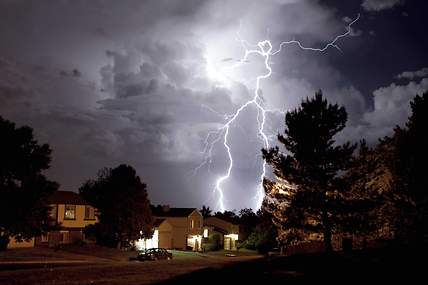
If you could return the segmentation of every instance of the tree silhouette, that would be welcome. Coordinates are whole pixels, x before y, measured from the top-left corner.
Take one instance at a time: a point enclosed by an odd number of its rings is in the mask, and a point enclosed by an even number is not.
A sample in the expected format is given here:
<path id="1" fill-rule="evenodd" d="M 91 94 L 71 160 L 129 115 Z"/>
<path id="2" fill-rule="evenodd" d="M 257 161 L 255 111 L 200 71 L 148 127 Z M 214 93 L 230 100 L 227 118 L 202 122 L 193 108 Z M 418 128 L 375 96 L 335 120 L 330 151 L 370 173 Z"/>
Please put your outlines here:
<path id="1" fill-rule="evenodd" d="M 249 236 L 255 229 L 259 222 L 259 216 L 254 213 L 251 208 L 244 208 L 239 211 L 240 236 L 240 239 L 243 240 L 247 239 Z"/>
<path id="2" fill-rule="evenodd" d="M 206 218 L 211 216 L 212 213 L 212 209 L 211 211 L 210 207 L 203 205 L 200 211 L 203 217 Z"/>
<path id="3" fill-rule="evenodd" d="M 283 152 L 277 147 L 263 151 L 264 160 L 273 168 L 276 178 L 276 182 L 265 179 L 264 184 L 267 195 L 267 200 L 276 201 L 280 207 L 275 209 L 277 216 L 283 217 L 276 220 L 287 232 L 288 237 L 299 238 L 302 234 L 310 232 L 322 234 L 326 250 L 332 250 L 332 234 L 337 228 L 339 206 L 342 202 L 340 193 L 344 191 L 344 183 L 340 173 L 349 168 L 353 151 L 356 146 L 348 143 L 341 145 L 335 144 L 334 136 L 344 128 L 347 120 L 347 114 L 345 109 L 336 105 L 330 105 L 323 97 L 321 91 L 318 91 L 313 98 L 307 99 L 301 103 L 301 107 L 287 113 L 285 117 L 285 135 L 278 135 L 278 140 L 287 150 L 288 154 Z M 286 185 L 287 182 L 292 184 L 291 188 Z"/>
<path id="4" fill-rule="evenodd" d="M 392 205 L 389 209 L 390 221 L 393 226 L 393 230 L 397 239 L 415 244 L 421 244 L 426 242 L 428 238 L 428 182 L 426 178 L 426 170 L 425 166 L 428 159 L 428 136 L 427 132 L 428 112 L 428 91 L 421 96 L 417 95 L 411 103 L 412 114 L 409 118 L 405 128 L 395 127 L 393 136 L 383 138 L 377 148 L 382 159 L 383 175 L 389 179 L 385 184 L 389 190 L 388 194 L 389 200 Z"/>
<path id="5" fill-rule="evenodd" d="M 234 224 L 238 224 L 239 222 L 239 217 L 236 215 L 235 210 L 231 211 L 226 210 L 223 212 L 219 212 L 219 211 L 214 214 L 214 216 L 224 220 L 230 222 Z"/>
<path id="6" fill-rule="evenodd" d="M 143 238 L 150 238 L 153 233 L 152 229 L 153 219 L 147 194 L 146 185 L 141 182 L 134 169 L 130 166 L 122 164 L 113 169 L 109 168 L 101 169 L 96 180 L 89 180 L 83 184 L 79 191 L 85 199 L 98 209 L 99 223 L 92 227 L 97 237 L 97 243 L 109 246 L 116 246 L 120 248 L 123 242 L 131 242 Z"/>
<path id="7" fill-rule="evenodd" d="M 27 126 L 17 128 L 14 123 L 0 117 L 0 228 L 0 250 L 6 248 L 11 236 L 19 240 L 32 238 L 41 234 L 49 229 L 49 215 L 50 207 L 48 203 L 48 198 L 58 187 L 57 183 L 47 180 L 42 171 L 48 169 L 51 159 L 51 150 L 48 144 L 39 145 L 33 136 L 33 130 Z"/>
<path id="8" fill-rule="evenodd" d="M 256 220 L 251 222 L 255 222 L 254 226 L 248 236 L 242 244 L 241 247 L 244 247 L 248 249 L 256 249 L 260 253 L 266 254 L 270 250 L 278 245 L 276 237 L 277 237 L 277 231 L 276 227 L 272 223 L 272 217 L 270 213 L 262 209 L 261 209 L 255 214 L 249 209 L 244 209 L 240 211 L 243 222 L 248 219 L 253 220 L 255 215 Z M 241 236 L 241 230 L 239 235 Z M 239 237 L 243 239 L 244 237 Z"/>
<path id="9" fill-rule="evenodd" d="M 382 175 L 384 169 L 380 166 L 378 152 L 374 149 L 367 146 L 365 140 L 361 140 L 358 151 L 352 161 L 352 165 L 343 176 L 347 191 L 343 191 L 341 198 L 342 203 L 337 205 L 342 207 L 342 209 L 338 209 L 340 222 L 338 225 L 340 232 L 350 234 L 357 234 L 360 238 L 369 239 L 373 239 L 380 238 L 379 232 L 387 223 L 381 213 L 386 202 L 385 193 L 384 178 Z"/>

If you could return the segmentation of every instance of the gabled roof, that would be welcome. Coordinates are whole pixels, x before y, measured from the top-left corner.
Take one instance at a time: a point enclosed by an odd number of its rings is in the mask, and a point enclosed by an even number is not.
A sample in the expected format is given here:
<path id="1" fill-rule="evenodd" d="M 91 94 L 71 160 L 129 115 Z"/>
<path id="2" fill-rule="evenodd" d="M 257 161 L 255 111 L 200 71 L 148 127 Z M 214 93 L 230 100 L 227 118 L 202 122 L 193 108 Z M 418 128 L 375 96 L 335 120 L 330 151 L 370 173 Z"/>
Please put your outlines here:
<path id="1" fill-rule="evenodd" d="M 55 191 L 52 196 L 50 196 L 48 200 L 50 204 L 64 204 L 83 205 L 89 205 L 89 204 L 82 196 L 77 193 L 69 191 Z"/>
<path id="2" fill-rule="evenodd" d="M 152 209 L 152 212 L 153 216 L 162 217 L 187 217 L 191 214 L 196 210 L 198 209 L 194 208 L 173 208 L 163 209 L 160 207 L 156 207 Z"/>
<path id="3" fill-rule="evenodd" d="M 164 219 L 156 219 L 154 222 L 153 227 L 157 228 L 158 227 L 166 220 Z"/>

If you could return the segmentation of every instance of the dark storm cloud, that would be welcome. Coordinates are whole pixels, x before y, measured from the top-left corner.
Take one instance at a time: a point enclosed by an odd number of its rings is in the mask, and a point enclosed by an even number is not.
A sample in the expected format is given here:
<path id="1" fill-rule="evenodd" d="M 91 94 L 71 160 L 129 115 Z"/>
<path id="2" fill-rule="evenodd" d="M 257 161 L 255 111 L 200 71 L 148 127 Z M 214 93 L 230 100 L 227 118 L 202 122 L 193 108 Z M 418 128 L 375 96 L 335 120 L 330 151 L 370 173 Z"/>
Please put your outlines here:
<path id="1" fill-rule="evenodd" d="M 410 80 L 419 78 L 423 78 L 428 76 L 428 67 L 425 67 L 421 69 L 416 71 L 406 71 L 401 73 L 396 76 L 396 78 L 401 79 L 410 79 Z"/>
<path id="2" fill-rule="evenodd" d="M 204 140 L 209 131 L 216 130 L 240 105 L 251 97 L 254 91 L 254 78 L 265 71 L 260 57 L 252 57 L 233 73 L 237 80 L 222 85 L 222 77 L 208 70 L 209 65 L 226 66 L 236 63 L 243 55 L 243 49 L 236 37 L 238 30 L 242 38 L 253 43 L 268 37 L 276 47 L 281 41 L 297 39 L 307 46 L 319 47 L 345 31 L 344 27 L 361 11 L 362 19 L 353 27 L 352 35 L 339 43 L 344 53 L 331 49 L 323 54 L 300 50 L 295 46 L 288 46 L 279 54 L 271 58 L 272 77 L 262 83 L 263 97 L 267 108 L 287 110 L 295 107 L 305 98 L 321 88 L 328 99 L 345 106 L 349 113 L 349 126 L 345 138 L 357 140 L 364 136 L 374 141 L 378 135 L 386 135 L 393 125 L 402 123 L 408 113 L 408 102 L 415 93 L 427 88 L 426 75 L 421 67 L 427 66 L 415 44 L 397 46 L 397 54 L 408 53 L 406 60 L 398 58 L 395 62 L 377 63 L 373 59 L 383 58 L 385 47 L 375 48 L 381 43 L 401 42 L 402 36 L 386 19 L 364 14 L 360 8 L 379 11 L 393 7 L 400 16 L 403 8 L 410 14 L 405 25 L 411 26 L 415 12 L 406 5 L 395 6 L 399 1 L 356 1 L 349 11 L 341 7 L 345 1 L 308 1 L 286 0 L 258 1 L 166 1 L 65 1 L 0 1 L 0 34 L 3 43 L 0 47 L 0 113 L 7 118 L 34 127 L 39 140 L 51 144 L 54 150 L 50 176 L 59 181 L 64 189 L 76 190 L 86 178 L 93 177 L 102 166 L 113 167 L 120 163 L 131 163 L 149 186 L 149 195 L 154 203 L 169 203 L 179 206 L 199 206 L 205 203 L 215 208 L 217 196 L 212 192 L 215 179 L 225 171 L 227 157 L 221 142 L 213 148 L 214 159 L 210 171 L 205 167 L 194 175 L 194 169 L 203 159 Z M 230 141 L 235 160 L 232 176 L 225 184 L 225 202 L 228 208 L 252 207 L 260 170 L 260 142 L 257 138 L 256 109 L 247 109 L 232 127 Z M 269 115 L 267 128 L 273 136 L 284 128 L 282 116 Z M 379 76 L 367 76 L 368 70 L 374 70 Z M 385 67 L 386 75 L 377 68 Z M 390 33 L 393 40 L 384 39 Z"/>
<path id="3" fill-rule="evenodd" d="M 387 9 L 390 9 L 396 6 L 400 5 L 404 3 L 404 0 L 364 0 L 362 4 L 362 6 L 365 10 L 370 11 L 379 11 Z"/>

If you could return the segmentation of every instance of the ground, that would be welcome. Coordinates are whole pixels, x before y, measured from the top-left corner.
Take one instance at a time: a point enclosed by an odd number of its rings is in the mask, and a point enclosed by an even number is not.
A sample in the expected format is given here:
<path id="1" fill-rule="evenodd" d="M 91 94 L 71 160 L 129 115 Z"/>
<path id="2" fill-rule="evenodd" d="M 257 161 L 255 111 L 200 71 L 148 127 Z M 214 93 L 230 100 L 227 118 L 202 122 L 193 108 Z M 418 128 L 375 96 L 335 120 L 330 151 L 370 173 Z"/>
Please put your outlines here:
<path id="1" fill-rule="evenodd" d="M 122 253 L 112 249 L 104 249 L 92 248 L 90 254 L 82 254 L 83 248 L 76 247 L 55 252 L 38 249 L 9 251 L 5 253 L 0 253 L 0 284 L 173 284 L 305 284 L 309 283 L 328 284 L 369 284 L 373 283 L 384 284 L 389 283 L 424 284 L 426 248 L 399 248 L 379 249 L 360 251 L 311 254 L 306 255 L 265 257 L 246 252 L 235 253 L 223 251 L 205 254 L 189 252 L 173 251 L 174 259 L 169 261 L 139 262 L 132 262 L 127 259 L 135 253 L 128 252 Z M 38 264 L 22 265 L 22 262 L 40 262 Z M 13 267 L 14 263 L 21 263 L 21 267 Z M 60 262 L 70 262 L 65 264 Z"/>
<path id="2" fill-rule="evenodd" d="M 0 252 L 0 284 L 147 284 L 160 282 L 192 272 L 209 268 L 219 269 L 231 263 L 254 260 L 262 257 L 252 252 L 227 252 L 221 251 L 213 253 L 200 253 L 180 251 L 173 251 L 173 260 L 166 260 L 147 262 L 129 261 L 129 257 L 135 256 L 136 252 L 122 252 L 115 249 L 111 249 L 94 246 L 70 246 L 57 251 L 47 248 L 17 249 Z"/>
<path id="3" fill-rule="evenodd" d="M 426 248 L 393 248 L 391 249 L 373 249 L 361 251 L 304 254 L 292 256 L 283 256 L 269 257 L 230 264 L 220 268 L 207 268 L 194 272 L 176 277 L 160 283 L 164 285 L 181 284 L 200 284 L 200 280 L 209 280 L 211 284 L 317 284 L 426 284 L 426 274 Z"/>

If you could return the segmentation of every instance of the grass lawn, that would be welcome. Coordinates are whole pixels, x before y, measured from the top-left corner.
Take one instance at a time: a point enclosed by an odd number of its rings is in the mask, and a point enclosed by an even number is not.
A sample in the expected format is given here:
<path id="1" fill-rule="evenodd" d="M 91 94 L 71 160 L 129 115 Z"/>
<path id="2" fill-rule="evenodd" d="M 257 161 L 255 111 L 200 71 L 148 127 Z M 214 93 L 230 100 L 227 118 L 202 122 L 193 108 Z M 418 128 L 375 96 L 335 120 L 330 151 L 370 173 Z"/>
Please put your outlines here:
<path id="1" fill-rule="evenodd" d="M 126 252 L 115 249 L 102 247 L 94 245 L 77 246 L 73 245 L 67 245 L 59 250 L 55 250 L 51 248 L 45 247 L 24 248 L 16 249 L 9 249 L 0 253 L 0 262 L 25 261 L 46 261 L 44 262 L 63 260 L 84 260 L 93 262 L 106 261 L 127 261 L 131 255 L 135 255 L 135 252 Z"/>
<path id="2" fill-rule="evenodd" d="M 220 268 L 228 264 L 255 259 L 259 256 L 238 256 L 231 258 L 226 256 L 226 252 L 202 253 L 172 250 L 173 260 L 147 261 L 143 262 L 129 261 L 129 256 L 136 255 L 136 252 L 124 252 L 114 249 L 103 248 L 95 246 L 74 247 L 70 246 L 56 252 L 47 248 L 39 248 L 15 250 L 1 253 L 0 258 L 0 284 L 150 284 L 163 281 L 196 271 L 212 268 Z M 47 262 L 36 265 L 18 267 L 5 266 L 2 270 L 1 263 L 7 261 L 34 261 L 41 260 Z M 58 265 L 52 262 L 60 260 L 68 260 L 71 262 Z M 85 264 L 73 262 L 78 259 L 89 261 Z"/>
<path id="3" fill-rule="evenodd" d="M 213 284 L 225 283 L 230 284 L 397 284 L 425 284 L 427 278 L 425 274 L 426 266 L 423 261 L 426 256 L 426 248 L 389 248 L 385 249 L 374 249 L 361 251 L 305 254 L 290 256 L 280 256 L 256 259 L 243 262 L 231 263 L 220 268 L 206 268 L 164 281 L 160 284 L 196 284 L 203 280 L 208 280 Z"/>
<path id="4" fill-rule="evenodd" d="M 223 250 L 208 252 L 205 254 L 212 256 L 224 256 L 233 257 L 252 256 L 258 256 L 259 254 L 254 250 L 241 249 L 238 251 L 231 251 Z"/>

